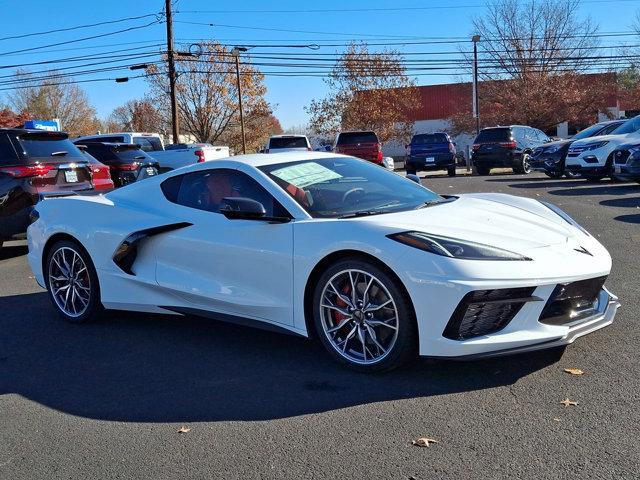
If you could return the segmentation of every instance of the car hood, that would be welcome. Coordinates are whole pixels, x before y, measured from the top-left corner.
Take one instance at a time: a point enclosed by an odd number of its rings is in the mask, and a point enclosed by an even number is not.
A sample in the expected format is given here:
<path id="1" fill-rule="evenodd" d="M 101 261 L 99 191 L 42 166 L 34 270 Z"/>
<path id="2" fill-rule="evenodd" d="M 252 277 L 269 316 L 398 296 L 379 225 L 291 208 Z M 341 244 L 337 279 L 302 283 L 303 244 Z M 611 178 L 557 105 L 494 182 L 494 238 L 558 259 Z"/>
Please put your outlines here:
<path id="1" fill-rule="evenodd" d="M 520 253 L 553 245 L 573 244 L 582 233 L 550 209 L 538 201 L 504 194 L 465 194 L 450 202 L 416 210 L 365 217 L 361 217 L 356 220 L 378 224 L 393 233 L 404 231 L 417 231 L 485 244 Z"/>
<path id="2" fill-rule="evenodd" d="M 565 139 L 563 140 L 559 140 L 542 144 L 539 148 L 542 148 L 547 149 L 548 147 L 552 147 L 557 146 L 561 147 L 572 143 L 574 140 L 569 139 Z"/>

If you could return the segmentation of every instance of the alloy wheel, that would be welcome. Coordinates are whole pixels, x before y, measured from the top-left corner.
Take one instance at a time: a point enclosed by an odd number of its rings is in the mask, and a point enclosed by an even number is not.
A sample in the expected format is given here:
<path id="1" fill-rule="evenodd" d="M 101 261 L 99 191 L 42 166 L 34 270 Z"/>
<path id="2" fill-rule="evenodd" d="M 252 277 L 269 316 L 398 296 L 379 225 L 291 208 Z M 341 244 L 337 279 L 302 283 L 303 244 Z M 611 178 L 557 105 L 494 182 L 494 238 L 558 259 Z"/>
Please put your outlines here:
<path id="1" fill-rule="evenodd" d="M 58 308 L 66 315 L 70 317 L 79 317 L 87 311 L 91 298 L 91 282 L 88 269 L 81 255 L 73 249 L 68 247 L 61 247 L 52 254 L 49 266 L 48 284 L 53 298 Z"/>
<path id="2" fill-rule="evenodd" d="M 392 351 L 398 337 L 399 320 L 396 302 L 383 282 L 373 275 L 362 270 L 348 269 L 336 273 L 324 286 L 320 299 L 320 310 L 321 324 L 325 335 L 333 349 L 347 361 L 361 365 L 370 365 L 380 362 Z"/>

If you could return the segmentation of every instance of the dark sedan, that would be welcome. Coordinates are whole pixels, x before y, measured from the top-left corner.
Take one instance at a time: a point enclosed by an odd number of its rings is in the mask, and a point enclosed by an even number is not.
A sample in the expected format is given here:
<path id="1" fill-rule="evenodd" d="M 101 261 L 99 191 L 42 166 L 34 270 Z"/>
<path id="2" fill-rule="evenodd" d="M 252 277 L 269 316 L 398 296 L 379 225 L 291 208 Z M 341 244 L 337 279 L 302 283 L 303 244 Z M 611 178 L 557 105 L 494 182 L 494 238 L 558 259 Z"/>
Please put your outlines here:
<path id="1" fill-rule="evenodd" d="M 625 181 L 634 181 L 640 183 L 640 141 L 623 145 L 615 151 L 614 150 L 613 157 L 614 161 L 613 166 L 613 177 L 618 180 Z"/>
<path id="2" fill-rule="evenodd" d="M 602 135 L 608 135 L 625 121 L 623 120 L 602 122 L 588 127 L 569 139 L 556 141 L 542 145 L 534 150 L 530 159 L 530 165 L 533 170 L 542 172 L 552 178 L 560 178 L 565 175 L 568 178 L 578 178 L 579 174 L 570 172 L 565 170 L 565 163 L 569 147 L 575 141 L 581 139 Z"/>

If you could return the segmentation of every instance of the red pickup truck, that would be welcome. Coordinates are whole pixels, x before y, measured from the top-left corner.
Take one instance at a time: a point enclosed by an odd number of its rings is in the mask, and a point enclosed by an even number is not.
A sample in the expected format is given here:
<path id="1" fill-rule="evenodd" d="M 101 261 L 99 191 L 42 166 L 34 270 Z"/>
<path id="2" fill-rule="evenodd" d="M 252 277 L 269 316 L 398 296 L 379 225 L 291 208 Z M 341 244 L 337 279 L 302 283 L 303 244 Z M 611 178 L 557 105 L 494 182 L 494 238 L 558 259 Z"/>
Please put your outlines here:
<path id="1" fill-rule="evenodd" d="M 382 164 L 383 160 L 382 147 L 375 133 L 371 131 L 353 131 L 349 132 L 342 132 L 337 135 L 334 147 L 334 151 L 337 153 L 348 155 L 370 161 L 377 164 Z"/>

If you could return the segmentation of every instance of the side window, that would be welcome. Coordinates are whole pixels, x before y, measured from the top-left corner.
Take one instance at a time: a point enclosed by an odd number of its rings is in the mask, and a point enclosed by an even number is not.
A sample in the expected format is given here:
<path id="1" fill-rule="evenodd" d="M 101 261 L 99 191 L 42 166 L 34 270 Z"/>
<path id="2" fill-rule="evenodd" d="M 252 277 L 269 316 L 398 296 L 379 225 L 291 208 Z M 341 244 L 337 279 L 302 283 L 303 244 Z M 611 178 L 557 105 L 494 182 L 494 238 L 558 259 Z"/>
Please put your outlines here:
<path id="1" fill-rule="evenodd" d="M 598 135 L 608 135 L 620 126 L 619 124 L 614 123 L 604 127 L 601 131 L 596 134 Z"/>
<path id="2" fill-rule="evenodd" d="M 256 181 L 244 173 L 229 169 L 211 169 L 178 176 L 167 179 L 162 185 L 163 192 L 169 201 L 188 207 L 218 213 L 225 197 L 239 197 L 250 198 L 259 202 L 265 207 L 267 216 L 288 216 L 288 213 L 273 196 Z"/>
<path id="3" fill-rule="evenodd" d="M 132 142 L 139 146 L 143 151 L 148 152 L 154 151 L 154 148 L 152 144 L 145 138 L 139 137 L 135 137 Z"/>
<path id="4" fill-rule="evenodd" d="M 512 136 L 515 141 L 519 142 L 523 142 L 525 139 L 523 135 L 522 129 L 518 127 L 513 127 L 512 130 Z"/>
<path id="5" fill-rule="evenodd" d="M 0 134 L 0 165 L 13 165 L 17 163 L 18 159 L 16 152 L 9 138 L 6 134 Z"/>
<path id="6" fill-rule="evenodd" d="M 540 130 L 536 130 L 538 141 L 545 143 L 549 141 L 550 139 L 544 132 Z"/>

